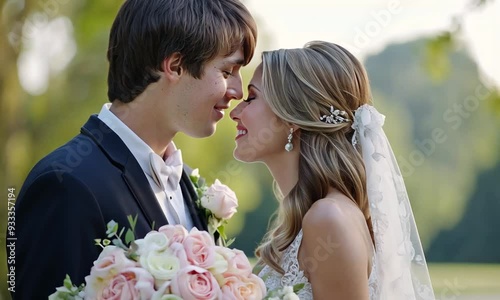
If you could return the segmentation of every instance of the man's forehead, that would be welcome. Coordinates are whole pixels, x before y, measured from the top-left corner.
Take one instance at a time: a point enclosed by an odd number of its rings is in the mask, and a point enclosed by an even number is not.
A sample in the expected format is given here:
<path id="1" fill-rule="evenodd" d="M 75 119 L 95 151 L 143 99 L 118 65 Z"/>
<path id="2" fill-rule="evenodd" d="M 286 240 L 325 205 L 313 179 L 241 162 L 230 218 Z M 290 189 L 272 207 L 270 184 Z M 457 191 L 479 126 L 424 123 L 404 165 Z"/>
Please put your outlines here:
<path id="1" fill-rule="evenodd" d="M 243 51 L 240 49 L 238 49 L 238 50 L 230 54 L 223 57 L 223 60 L 225 64 L 243 65 L 244 64 L 244 60 Z"/>

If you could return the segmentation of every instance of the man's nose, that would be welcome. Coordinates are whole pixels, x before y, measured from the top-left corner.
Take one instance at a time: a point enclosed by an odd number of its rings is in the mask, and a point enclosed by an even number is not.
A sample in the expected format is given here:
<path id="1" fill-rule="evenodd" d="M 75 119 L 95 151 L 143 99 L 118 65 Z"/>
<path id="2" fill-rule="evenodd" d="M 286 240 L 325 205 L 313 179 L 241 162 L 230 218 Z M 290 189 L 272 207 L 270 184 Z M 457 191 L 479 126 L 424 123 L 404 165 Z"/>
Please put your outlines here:
<path id="1" fill-rule="evenodd" d="M 231 100 L 236 99 L 234 100 L 239 100 L 243 98 L 243 94 L 242 81 L 240 74 L 238 72 L 238 75 L 234 76 L 232 76 L 229 80 L 227 89 L 226 94 L 227 98 Z"/>

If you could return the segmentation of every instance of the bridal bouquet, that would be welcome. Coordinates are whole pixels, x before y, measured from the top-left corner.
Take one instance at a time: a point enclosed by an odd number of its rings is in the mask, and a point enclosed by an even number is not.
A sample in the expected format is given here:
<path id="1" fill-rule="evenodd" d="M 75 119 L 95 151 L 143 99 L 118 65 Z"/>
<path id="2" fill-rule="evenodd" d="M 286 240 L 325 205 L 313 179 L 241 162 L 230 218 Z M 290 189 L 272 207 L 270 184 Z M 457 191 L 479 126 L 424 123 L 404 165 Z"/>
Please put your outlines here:
<path id="1" fill-rule="evenodd" d="M 195 228 L 188 232 L 182 225 L 166 225 L 150 232 L 142 239 L 135 239 L 134 230 L 137 218 L 128 217 L 130 227 L 124 235 L 125 244 L 122 240 L 124 229 L 118 232 L 118 224 L 112 221 L 107 224 L 107 240 L 96 239 L 96 244 L 103 249 L 90 271 L 90 275 L 85 277 L 85 284 L 75 286 L 68 275 L 63 282 L 63 286 L 56 288 L 56 292 L 49 296 L 49 300 L 94 299 L 154 300 L 237 299 L 249 299 L 253 300 L 270 299 L 276 300 L 280 299 L 293 300 L 295 294 L 286 288 L 281 291 L 272 291 L 266 296 L 266 288 L 262 279 L 252 273 L 252 267 L 246 255 L 240 250 L 227 248 L 231 241 L 227 242 L 224 227 L 236 211 L 238 204 L 235 193 L 217 180 L 208 188 L 195 169 L 190 177 L 199 198 L 197 203 L 200 209 L 204 211 L 208 221 L 208 232 L 199 231 Z M 223 246 L 216 246 L 213 235 L 216 231 L 219 235 L 219 239 Z"/>
<path id="2" fill-rule="evenodd" d="M 48 299 L 155 299 L 159 300 L 192 299 L 251 299 L 262 300 L 266 295 L 266 289 L 262 280 L 252 273 L 252 267 L 244 252 L 215 245 L 213 238 L 209 233 L 193 228 L 189 233 L 182 225 L 165 225 L 157 231 L 151 231 L 142 239 L 133 240 L 128 247 L 120 241 L 123 230 L 118 234 L 118 224 L 110 221 L 107 233 L 109 238 L 116 237 L 112 240 L 95 240 L 103 249 L 91 270 L 90 275 L 85 278 L 85 284 L 78 287 L 74 286 L 68 276 L 64 282 L 64 286 L 58 288 Z M 130 218 L 132 228 L 135 220 Z M 132 238 L 128 231 L 126 239 Z"/>

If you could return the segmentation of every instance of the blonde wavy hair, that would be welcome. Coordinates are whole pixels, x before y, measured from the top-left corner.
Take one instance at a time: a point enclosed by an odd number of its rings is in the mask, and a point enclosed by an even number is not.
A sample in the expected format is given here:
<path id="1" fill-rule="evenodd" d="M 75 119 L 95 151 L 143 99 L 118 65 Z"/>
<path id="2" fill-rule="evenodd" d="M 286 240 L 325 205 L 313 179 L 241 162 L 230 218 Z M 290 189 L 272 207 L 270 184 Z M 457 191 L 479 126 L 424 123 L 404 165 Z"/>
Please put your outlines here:
<path id="1" fill-rule="evenodd" d="M 263 94 L 273 112 L 283 121 L 298 126 L 300 132 L 294 138 L 300 137 L 300 150 L 298 182 L 288 195 L 277 194 L 279 205 L 277 216 L 256 252 L 260 265 L 266 264 L 283 275 L 284 272 L 280 266 L 281 254 L 292 242 L 302 227 L 302 219 L 314 202 L 325 197 L 330 187 L 337 189 L 356 203 L 364 215 L 373 240 L 373 234 L 368 203 L 365 170 L 360 151 L 355 149 L 351 143 L 351 139 L 354 132 L 351 126 L 352 122 L 336 124 L 330 124 L 320 121 L 320 115 L 330 115 L 330 106 L 347 112 L 350 120 L 354 119 L 353 113 L 360 105 L 371 103 L 371 95 L 368 78 L 364 67 L 354 56 L 341 46 L 323 41 L 313 41 L 298 49 L 283 49 L 262 53 L 263 74 L 262 79 Z"/>

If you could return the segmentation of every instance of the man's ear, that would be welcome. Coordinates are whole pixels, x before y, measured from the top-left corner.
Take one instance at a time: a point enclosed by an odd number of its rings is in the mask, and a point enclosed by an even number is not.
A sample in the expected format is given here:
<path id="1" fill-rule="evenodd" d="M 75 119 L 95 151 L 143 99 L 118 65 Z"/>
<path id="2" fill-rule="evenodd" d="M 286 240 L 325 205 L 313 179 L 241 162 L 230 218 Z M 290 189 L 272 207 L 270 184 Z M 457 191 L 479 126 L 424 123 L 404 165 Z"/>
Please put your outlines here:
<path id="1" fill-rule="evenodd" d="M 172 54 L 168 57 L 163 60 L 162 65 L 163 72 L 167 78 L 171 80 L 175 80 L 179 78 L 183 73 L 182 61 L 182 57 L 180 53 L 177 52 Z"/>

